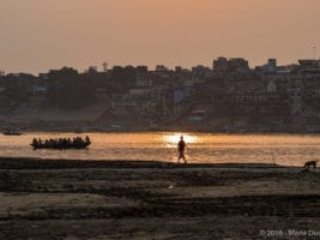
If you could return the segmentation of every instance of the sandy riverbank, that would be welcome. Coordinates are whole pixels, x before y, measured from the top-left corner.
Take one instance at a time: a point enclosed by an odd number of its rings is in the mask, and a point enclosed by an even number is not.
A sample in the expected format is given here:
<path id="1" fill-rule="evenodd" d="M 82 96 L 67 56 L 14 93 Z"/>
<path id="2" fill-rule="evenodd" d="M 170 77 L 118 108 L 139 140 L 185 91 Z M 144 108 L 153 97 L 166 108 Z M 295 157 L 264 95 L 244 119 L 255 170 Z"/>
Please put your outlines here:
<path id="1" fill-rule="evenodd" d="M 221 239 L 282 239 L 303 239 L 303 236 L 292 236 L 292 230 L 320 232 L 320 171 L 301 172 L 302 169 L 258 164 L 222 164 L 218 165 L 202 164 L 181 165 L 156 162 L 126 162 L 78 161 L 23 159 L 13 159 L 1 158 L 0 163 L 0 239 L 65 239 L 69 240 L 88 239 Z M 284 235 L 280 236 L 282 230 Z"/>

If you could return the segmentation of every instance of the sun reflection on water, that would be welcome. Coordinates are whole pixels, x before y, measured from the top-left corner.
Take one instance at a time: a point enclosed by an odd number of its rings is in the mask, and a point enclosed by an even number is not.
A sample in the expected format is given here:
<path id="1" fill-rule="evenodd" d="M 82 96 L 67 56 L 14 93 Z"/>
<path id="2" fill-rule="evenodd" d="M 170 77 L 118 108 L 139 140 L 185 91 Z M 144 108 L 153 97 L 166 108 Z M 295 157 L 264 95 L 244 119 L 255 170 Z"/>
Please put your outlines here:
<path id="1" fill-rule="evenodd" d="M 198 142 L 199 142 L 199 140 L 197 136 L 191 134 L 185 133 L 169 133 L 171 134 L 166 134 L 163 136 L 163 140 L 167 147 L 175 147 L 179 141 L 181 136 L 183 136 L 184 140 L 186 143 L 187 144 L 194 144 Z"/>

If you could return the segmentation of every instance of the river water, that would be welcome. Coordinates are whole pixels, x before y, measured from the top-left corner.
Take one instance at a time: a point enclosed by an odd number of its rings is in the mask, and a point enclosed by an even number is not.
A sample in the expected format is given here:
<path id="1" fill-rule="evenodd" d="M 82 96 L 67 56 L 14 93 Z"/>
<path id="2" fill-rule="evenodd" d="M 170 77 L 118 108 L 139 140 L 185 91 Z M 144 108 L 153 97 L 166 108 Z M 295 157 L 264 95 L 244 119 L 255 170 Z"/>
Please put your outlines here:
<path id="1" fill-rule="evenodd" d="M 0 157 L 33 157 L 49 159 L 108 160 L 134 160 L 141 161 L 146 160 L 172 162 L 176 161 L 177 157 L 176 145 L 181 134 L 184 136 L 188 146 L 187 155 L 188 162 L 197 163 L 272 163 L 289 166 L 301 166 L 305 161 L 318 158 L 320 147 L 320 135 L 246 135 L 189 133 L 156 132 L 146 133 L 84 133 L 80 134 L 70 133 L 51 133 L 36 132 L 32 133 L 26 133 L 20 136 L 0 136 Z M 77 136 L 85 137 L 87 134 L 93 142 L 88 149 L 82 150 L 33 150 L 30 145 L 34 137 L 43 139 L 52 138 L 76 137 Z"/>

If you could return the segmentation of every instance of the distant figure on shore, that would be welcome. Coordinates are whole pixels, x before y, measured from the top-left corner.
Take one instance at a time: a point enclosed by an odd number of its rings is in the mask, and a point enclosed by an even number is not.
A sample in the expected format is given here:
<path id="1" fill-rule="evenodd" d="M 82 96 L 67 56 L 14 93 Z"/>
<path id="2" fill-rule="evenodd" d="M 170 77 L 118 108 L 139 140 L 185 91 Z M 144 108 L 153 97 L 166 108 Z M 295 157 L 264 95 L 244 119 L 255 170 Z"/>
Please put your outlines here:
<path id="1" fill-rule="evenodd" d="M 178 147 L 177 145 L 179 155 L 178 158 L 178 163 L 180 163 L 180 159 L 183 159 L 184 163 L 188 163 L 187 162 L 184 152 L 185 152 L 185 149 L 187 146 L 183 138 L 183 135 L 182 137 L 181 135 L 180 140 L 178 143 Z"/>

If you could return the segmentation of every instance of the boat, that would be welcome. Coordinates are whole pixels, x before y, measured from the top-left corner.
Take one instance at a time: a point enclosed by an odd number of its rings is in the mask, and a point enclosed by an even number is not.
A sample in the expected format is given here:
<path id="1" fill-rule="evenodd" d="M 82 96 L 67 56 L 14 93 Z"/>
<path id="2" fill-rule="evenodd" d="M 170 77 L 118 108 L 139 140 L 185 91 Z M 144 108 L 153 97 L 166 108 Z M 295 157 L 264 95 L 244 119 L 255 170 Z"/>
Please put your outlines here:
<path id="1" fill-rule="evenodd" d="M 54 149 L 58 150 L 75 149 L 83 149 L 87 148 L 92 142 L 87 135 L 84 140 L 80 137 L 76 137 L 72 139 L 68 138 L 50 139 L 43 140 L 34 138 L 31 144 L 30 144 L 33 148 L 34 150 L 41 149 Z"/>
<path id="2" fill-rule="evenodd" d="M 17 130 L 8 130 L 10 129 L 6 130 L 2 133 L 5 135 L 15 136 L 19 136 L 22 135 L 22 132 L 21 132 Z"/>

